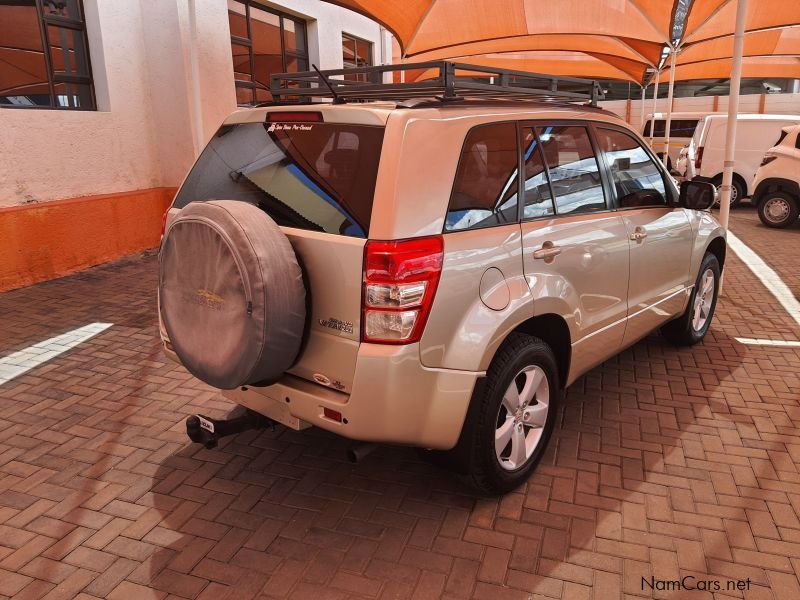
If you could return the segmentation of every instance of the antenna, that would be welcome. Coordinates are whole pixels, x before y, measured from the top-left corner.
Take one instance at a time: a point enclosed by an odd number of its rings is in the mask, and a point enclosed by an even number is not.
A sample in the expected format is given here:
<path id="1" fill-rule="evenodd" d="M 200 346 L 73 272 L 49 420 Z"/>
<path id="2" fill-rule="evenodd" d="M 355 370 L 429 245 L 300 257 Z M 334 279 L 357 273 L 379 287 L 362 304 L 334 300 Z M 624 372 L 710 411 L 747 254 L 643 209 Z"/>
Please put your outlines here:
<path id="1" fill-rule="evenodd" d="M 333 86 L 331 84 L 329 80 L 315 64 L 312 64 L 312 68 L 316 71 L 320 78 L 330 91 L 333 98 L 333 104 L 341 104 L 346 103 L 346 99 L 339 97 Z"/>

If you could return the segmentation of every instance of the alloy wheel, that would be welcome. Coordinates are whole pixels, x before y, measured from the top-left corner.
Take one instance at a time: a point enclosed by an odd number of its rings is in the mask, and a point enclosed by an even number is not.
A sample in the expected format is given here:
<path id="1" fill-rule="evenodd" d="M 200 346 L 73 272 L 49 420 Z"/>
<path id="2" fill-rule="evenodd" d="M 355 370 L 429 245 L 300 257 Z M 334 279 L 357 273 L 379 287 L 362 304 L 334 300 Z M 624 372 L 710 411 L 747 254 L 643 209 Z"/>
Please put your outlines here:
<path id="1" fill-rule="evenodd" d="M 692 326 L 694 330 L 698 332 L 702 331 L 710 317 L 712 302 L 713 304 L 715 284 L 714 275 L 712 269 L 706 269 L 701 277 L 699 287 L 695 296 L 693 311 Z"/>
<path id="2" fill-rule="evenodd" d="M 544 370 L 540 366 L 533 365 L 520 370 L 512 380 L 505 392 L 497 414 L 495 436 L 495 448 L 497 460 L 503 469 L 512 471 L 523 467 L 532 456 L 541 441 L 548 414 L 550 401 L 549 384 Z"/>

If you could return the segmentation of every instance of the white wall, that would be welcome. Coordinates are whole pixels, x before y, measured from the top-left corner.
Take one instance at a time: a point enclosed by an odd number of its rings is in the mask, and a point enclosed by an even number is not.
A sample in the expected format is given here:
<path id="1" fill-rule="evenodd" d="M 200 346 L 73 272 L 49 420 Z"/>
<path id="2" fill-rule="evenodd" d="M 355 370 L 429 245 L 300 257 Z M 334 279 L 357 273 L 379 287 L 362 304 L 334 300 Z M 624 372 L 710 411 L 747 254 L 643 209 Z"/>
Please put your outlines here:
<path id="1" fill-rule="evenodd" d="M 764 96 L 764 113 L 771 114 L 800 114 L 800 92 L 791 94 L 768 94 Z M 674 98 L 674 112 L 714 112 L 714 97 L 710 96 L 702 97 L 688 97 Z M 742 95 L 740 98 L 739 113 L 759 113 L 761 95 Z M 644 102 L 644 117 L 654 112 L 666 112 L 669 106 L 666 98 L 658 98 L 657 103 L 657 110 L 653 110 L 653 100 L 651 95 Z M 600 106 L 617 114 L 624 119 L 626 115 L 626 100 L 599 102 Z M 639 98 L 631 100 L 631 112 L 629 122 L 638 129 L 640 123 L 642 102 Z M 728 112 L 728 96 L 719 96 L 717 112 Z"/>
<path id="2" fill-rule="evenodd" d="M 35 202 L 179 184 L 194 159 L 193 115 L 188 0 L 84 0 L 90 52 L 99 110 L 89 112 L 52 110 L 0 109 L 0 207 Z M 226 0 L 196 0 L 203 136 L 201 147 L 226 115 L 236 109 Z M 342 68 L 341 35 L 343 31 L 373 42 L 374 61 L 380 62 L 383 43 L 385 62 L 391 62 L 390 36 L 381 34 L 380 26 L 364 17 L 318 0 L 289 0 L 265 4 L 307 19 L 310 60 L 322 68 Z"/>

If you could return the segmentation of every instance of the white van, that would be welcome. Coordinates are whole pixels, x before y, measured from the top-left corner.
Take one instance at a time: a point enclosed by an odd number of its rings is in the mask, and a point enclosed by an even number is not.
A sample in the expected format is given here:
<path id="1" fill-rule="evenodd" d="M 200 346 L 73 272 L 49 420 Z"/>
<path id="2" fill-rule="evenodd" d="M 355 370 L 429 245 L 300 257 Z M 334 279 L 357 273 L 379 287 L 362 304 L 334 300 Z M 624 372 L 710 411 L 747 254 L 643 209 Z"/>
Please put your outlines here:
<path id="1" fill-rule="evenodd" d="M 734 160 L 735 162 L 731 205 L 735 206 L 745 197 L 751 196 L 754 191 L 753 183 L 755 174 L 766 151 L 775 145 L 784 127 L 800 124 L 800 115 L 738 114 L 738 120 Z M 686 180 L 697 179 L 711 182 L 719 188 L 721 184 L 724 159 L 727 124 L 727 114 L 712 114 L 701 119 L 688 146 L 682 150 L 676 165 L 676 171 Z"/>
<path id="2" fill-rule="evenodd" d="M 668 170 L 672 171 L 682 148 L 689 143 L 701 119 L 713 113 L 705 112 L 672 112 L 670 128 L 670 137 L 667 166 Z M 650 113 L 643 127 L 642 136 L 649 141 L 652 127 L 653 134 L 652 149 L 663 160 L 666 142 L 665 134 L 666 130 L 666 113 Z"/>
<path id="3" fill-rule="evenodd" d="M 795 223 L 800 215 L 800 126 L 783 128 L 781 136 L 774 147 L 767 151 L 755 176 L 754 185 L 755 191 L 751 200 L 757 205 L 759 217 L 764 224 L 770 227 L 785 228 Z"/>

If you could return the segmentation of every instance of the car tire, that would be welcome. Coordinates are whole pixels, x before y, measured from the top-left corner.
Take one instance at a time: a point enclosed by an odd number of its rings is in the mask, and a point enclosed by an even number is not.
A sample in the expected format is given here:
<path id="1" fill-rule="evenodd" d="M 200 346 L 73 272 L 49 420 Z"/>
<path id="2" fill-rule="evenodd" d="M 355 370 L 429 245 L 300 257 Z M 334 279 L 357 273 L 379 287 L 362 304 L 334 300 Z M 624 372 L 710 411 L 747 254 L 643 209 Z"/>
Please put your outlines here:
<path id="1" fill-rule="evenodd" d="M 559 403 L 562 393 L 555 356 L 551 348 L 539 338 L 520 333 L 512 333 L 497 352 L 481 385 L 476 388 L 458 444 L 453 450 L 445 452 L 427 452 L 427 458 L 438 464 L 459 471 L 468 485 L 482 494 L 497 495 L 511 491 L 524 483 L 544 454 L 555 423 Z M 507 439 L 506 443 L 501 449 L 498 444 Z"/>
<path id="2" fill-rule="evenodd" d="M 730 205 L 731 208 L 739 206 L 746 192 L 741 182 L 735 177 L 732 179 L 732 192 L 733 196 Z M 720 206 L 722 179 L 722 175 L 718 175 L 712 180 L 712 184 L 717 188 L 717 199 L 714 204 L 715 208 Z"/>
<path id="3" fill-rule="evenodd" d="M 797 220 L 800 213 L 800 203 L 798 203 L 798 199 L 784 192 L 771 192 L 763 196 L 758 205 L 758 215 L 762 223 L 768 227 L 777 228 L 785 228 L 791 225 Z"/>
<path id="4" fill-rule="evenodd" d="M 665 325 L 661 329 L 662 335 L 673 344 L 680 346 L 690 346 L 702 341 L 708 331 L 714 315 L 717 301 L 721 271 L 719 262 L 716 256 L 710 253 L 706 253 L 701 264 L 696 282 L 692 290 L 686 310 L 681 316 Z"/>

